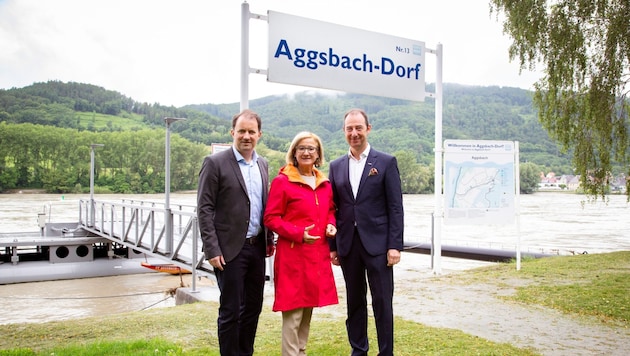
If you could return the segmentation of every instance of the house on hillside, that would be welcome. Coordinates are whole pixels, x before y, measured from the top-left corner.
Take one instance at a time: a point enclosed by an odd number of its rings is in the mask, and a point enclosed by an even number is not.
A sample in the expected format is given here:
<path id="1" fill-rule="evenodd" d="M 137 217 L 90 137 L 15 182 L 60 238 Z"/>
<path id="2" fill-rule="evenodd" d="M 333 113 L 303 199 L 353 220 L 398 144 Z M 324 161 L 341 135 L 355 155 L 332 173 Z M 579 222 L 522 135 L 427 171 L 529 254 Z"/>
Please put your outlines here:
<path id="1" fill-rule="evenodd" d="M 624 177 L 626 176 L 622 174 L 618 176 L 613 178 L 611 183 L 610 185 L 610 189 L 611 193 L 616 193 L 625 194 L 626 192 L 626 181 L 630 178 Z"/>
<path id="2" fill-rule="evenodd" d="M 578 189 L 580 185 L 580 177 L 579 175 L 575 176 L 571 175 L 570 176 L 566 176 L 571 178 L 567 180 L 567 189 L 571 191 L 574 191 Z"/>
<path id="3" fill-rule="evenodd" d="M 540 174 L 541 179 L 538 185 L 538 190 L 541 191 L 558 190 L 562 190 L 560 179 L 556 177 L 555 172 L 550 172 L 545 175 L 542 171 Z"/>
<path id="4" fill-rule="evenodd" d="M 542 172 L 540 174 L 540 181 L 538 185 L 538 191 L 547 191 L 562 190 L 575 191 L 579 189 L 580 185 L 580 175 L 564 175 L 557 177 L 553 171 L 546 174 Z M 610 193 L 619 193 L 624 194 L 626 191 L 626 184 L 627 178 L 623 174 L 611 179 L 610 186 Z"/>

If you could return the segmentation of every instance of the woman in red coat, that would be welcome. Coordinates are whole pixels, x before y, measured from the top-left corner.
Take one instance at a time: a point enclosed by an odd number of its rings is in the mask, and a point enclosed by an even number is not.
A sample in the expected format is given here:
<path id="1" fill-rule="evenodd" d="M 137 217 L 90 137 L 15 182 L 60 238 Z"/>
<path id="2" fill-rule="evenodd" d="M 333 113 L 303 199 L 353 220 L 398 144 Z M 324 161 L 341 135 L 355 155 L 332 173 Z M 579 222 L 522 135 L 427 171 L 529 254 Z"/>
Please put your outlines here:
<path id="1" fill-rule="evenodd" d="M 331 265 L 329 245 L 327 239 L 336 236 L 335 211 L 330 183 L 325 175 L 316 168 L 324 164 L 324 154 L 321 139 L 311 132 L 300 132 L 293 140 L 286 156 L 286 164 L 272 182 L 264 216 L 264 224 L 278 235 L 274 265 L 274 276 L 275 296 L 273 311 L 282 311 L 283 322 L 282 331 L 282 355 L 303 355 L 307 343 L 313 307 L 320 307 L 338 303 L 337 291 Z"/>

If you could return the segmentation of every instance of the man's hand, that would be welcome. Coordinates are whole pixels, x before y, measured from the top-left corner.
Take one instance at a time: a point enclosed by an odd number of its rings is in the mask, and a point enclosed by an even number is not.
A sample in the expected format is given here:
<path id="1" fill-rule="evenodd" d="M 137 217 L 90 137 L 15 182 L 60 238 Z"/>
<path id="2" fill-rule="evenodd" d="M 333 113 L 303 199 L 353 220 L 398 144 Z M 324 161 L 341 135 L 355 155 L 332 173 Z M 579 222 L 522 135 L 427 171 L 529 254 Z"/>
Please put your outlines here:
<path id="1" fill-rule="evenodd" d="M 387 253 L 387 266 L 392 266 L 400 262 L 401 254 L 399 250 L 395 249 L 389 249 Z"/>
<path id="2" fill-rule="evenodd" d="M 339 266 L 340 264 L 339 258 L 337 252 L 338 251 L 331 251 L 330 254 L 331 263 L 334 265 Z"/>
<path id="3" fill-rule="evenodd" d="M 275 251 L 276 248 L 274 243 L 273 240 L 267 242 L 266 251 L 266 257 L 271 257 L 274 255 Z"/>
<path id="4" fill-rule="evenodd" d="M 222 255 L 218 255 L 220 256 L 216 256 L 208 260 L 211 266 L 220 270 L 223 271 L 223 266 L 226 264 L 224 259 Z"/>

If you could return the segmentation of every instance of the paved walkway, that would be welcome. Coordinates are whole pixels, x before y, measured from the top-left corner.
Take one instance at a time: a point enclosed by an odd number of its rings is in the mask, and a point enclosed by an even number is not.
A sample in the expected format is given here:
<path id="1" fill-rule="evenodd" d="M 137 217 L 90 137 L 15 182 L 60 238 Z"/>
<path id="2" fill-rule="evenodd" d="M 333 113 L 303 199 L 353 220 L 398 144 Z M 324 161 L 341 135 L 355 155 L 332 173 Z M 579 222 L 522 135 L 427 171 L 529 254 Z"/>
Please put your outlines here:
<path id="1" fill-rule="evenodd" d="M 522 348 L 531 347 L 541 354 L 553 356 L 575 355 L 593 355 L 624 356 L 630 354 L 630 330 L 618 327 L 609 327 L 574 318 L 552 309 L 521 304 L 500 299 L 500 295 L 510 295 L 515 292 L 515 286 L 497 287 L 492 285 L 453 283 L 448 276 L 471 267 L 471 264 L 481 266 L 489 263 L 443 258 L 443 270 L 441 275 L 434 275 L 430 269 L 430 257 L 425 255 L 408 258 L 404 254 L 405 259 L 401 263 L 396 271 L 395 312 L 398 316 L 430 326 L 457 329 L 469 334 L 497 342 L 508 343 Z"/>
<path id="2" fill-rule="evenodd" d="M 509 295 L 514 292 L 515 285 L 498 288 L 494 285 L 453 283 L 451 276 L 464 270 L 487 265 L 492 263 L 443 257 L 441 261 L 442 273 L 437 275 L 432 272 L 430 255 L 403 253 L 401 263 L 395 267 L 396 287 L 394 301 L 394 309 L 397 316 L 430 326 L 457 329 L 471 335 L 501 343 L 509 343 L 521 348 L 531 348 L 545 356 L 588 355 L 626 356 L 630 354 L 630 330 L 617 327 L 609 327 L 576 319 L 554 310 L 541 307 L 524 305 L 499 299 L 500 295 Z M 345 288 L 340 268 L 334 267 L 340 301 L 339 305 L 316 309 L 315 313 L 334 315 L 345 318 Z M 203 286 L 193 299 L 218 301 L 218 290 L 214 287 Z M 273 301 L 273 287 L 269 282 L 266 286 L 265 302 L 270 308 Z"/>

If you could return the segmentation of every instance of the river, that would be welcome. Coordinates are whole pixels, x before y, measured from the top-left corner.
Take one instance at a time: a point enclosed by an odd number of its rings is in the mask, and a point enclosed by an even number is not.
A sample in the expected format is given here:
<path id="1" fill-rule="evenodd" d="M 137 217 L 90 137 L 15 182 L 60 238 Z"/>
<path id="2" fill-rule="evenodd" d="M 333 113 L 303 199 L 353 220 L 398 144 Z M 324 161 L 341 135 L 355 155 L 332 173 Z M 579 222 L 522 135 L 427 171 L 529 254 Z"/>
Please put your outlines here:
<path id="1" fill-rule="evenodd" d="M 626 196 L 612 195 L 608 201 L 585 202 L 585 196 L 552 192 L 520 196 L 519 224 L 495 225 L 443 225 L 441 235 L 442 245 L 453 245 L 475 247 L 509 249 L 514 250 L 518 240 L 522 251 L 550 253 L 554 254 L 595 253 L 630 250 L 630 205 L 626 203 Z M 175 302 L 166 292 L 181 285 L 191 286 L 191 275 L 181 277 L 158 273 L 75 280 L 0 285 L 0 309 L 4 310 L 0 318 L 0 324 L 27 322 L 42 322 L 89 316 L 128 312 L 152 308 L 174 306 Z M 89 199 L 88 195 L 25 194 L 0 194 L 0 233 L 38 231 L 37 213 L 45 213 L 48 220 L 55 222 L 73 222 L 78 220 L 78 199 Z M 429 243 L 431 239 L 431 218 L 434 207 L 434 197 L 430 195 L 404 195 L 405 219 L 405 239 L 407 243 Z M 164 202 L 164 195 L 96 195 L 94 199 L 120 202 L 123 198 L 127 199 Z M 170 204 L 195 205 L 196 194 L 170 193 Z M 202 278 L 198 283 L 199 288 L 212 283 Z"/>

